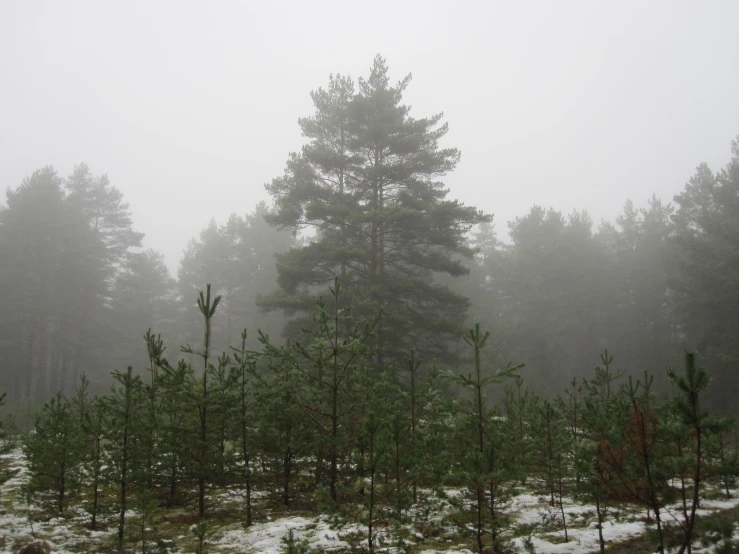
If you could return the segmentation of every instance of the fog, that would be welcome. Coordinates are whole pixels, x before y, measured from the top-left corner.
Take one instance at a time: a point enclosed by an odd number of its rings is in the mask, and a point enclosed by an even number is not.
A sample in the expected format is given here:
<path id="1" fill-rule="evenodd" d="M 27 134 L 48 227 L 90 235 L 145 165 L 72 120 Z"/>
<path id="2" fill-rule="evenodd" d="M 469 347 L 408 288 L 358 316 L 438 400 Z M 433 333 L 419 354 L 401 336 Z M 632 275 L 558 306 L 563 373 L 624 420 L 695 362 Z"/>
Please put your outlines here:
<path id="1" fill-rule="evenodd" d="M 530 552 L 638 552 L 739 552 L 739 418 L 739 1 L 727 1 L 340 2 L 0 0 L 0 267 L 0 552 L 275 552 L 279 551 Z"/>
<path id="2" fill-rule="evenodd" d="M 652 192 L 669 202 L 701 160 L 719 168 L 726 160 L 728 143 L 739 128 L 739 47 L 737 2 L 468 2 L 375 2 L 364 6 L 345 2 L 4 2 L 0 3 L 0 176 L 3 188 L 14 187 L 37 168 L 52 164 L 64 177 L 81 161 L 95 173 L 106 173 L 130 204 L 136 229 L 145 233 L 144 245 L 161 251 L 174 275 L 187 242 L 214 217 L 222 223 L 231 212 L 248 213 L 258 200 L 268 200 L 263 185 L 282 173 L 287 154 L 303 145 L 296 119 L 313 113 L 309 92 L 325 85 L 330 74 L 365 76 L 376 53 L 387 58 L 392 81 L 414 74 L 404 98 L 417 118 L 442 111 L 451 128 L 444 142 L 462 150 L 461 164 L 445 179 L 453 196 L 495 215 L 497 230 L 505 234 L 507 221 L 526 212 L 533 202 L 561 210 L 588 209 L 595 221 L 615 218 L 628 197 L 641 204 Z"/>

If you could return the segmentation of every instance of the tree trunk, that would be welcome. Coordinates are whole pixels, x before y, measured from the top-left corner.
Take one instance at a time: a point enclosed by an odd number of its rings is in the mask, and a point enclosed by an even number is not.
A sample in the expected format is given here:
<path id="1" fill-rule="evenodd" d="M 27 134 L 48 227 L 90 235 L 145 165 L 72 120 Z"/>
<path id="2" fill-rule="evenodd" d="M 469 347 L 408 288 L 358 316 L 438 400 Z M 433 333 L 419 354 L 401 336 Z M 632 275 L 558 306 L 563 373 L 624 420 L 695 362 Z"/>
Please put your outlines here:
<path id="1" fill-rule="evenodd" d="M 691 549 L 696 516 L 696 511 L 699 501 L 699 491 L 701 475 L 701 465 L 702 429 L 696 426 L 696 463 L 694 475 L 694 485 L 693 496 L 691 506 L 690 517 L 686 527 L 684 544 L 678 549 L 678 554 L 682 554 L 687 549 L 689 552 Z"/>
<path id="2" fill-rule="evenodd" d="M 98 503 L 99 487 L 100 459 L 101 439 L 96 437 L 96 454 L 93 488 L 93 503 L 91 527 L 94 531 L 96 528 L 96 519 Z"/>
<path id="3" fill-rule="evenodd" d="M 598 526 L 599 546 L 600 554 L 605 554 L 605 545 L 602 531 L 602 527 L 603 521 L 601 512 L 600 499 L 599 489 L 596 484 L 595 494 L 595 498 L 597 519 Z"/>
<path id="4" fill-rule="evenodd" d="M 58 510 L 60 514 L 63 512 L 63 506 L 65 494 L 65 479 L 66 469 L 63 463 L 60 472 L 60 485 L 58 499 Z"/>
<path id="5" fill-rule="evenodd" d="M 283 503 L 285 506 L 289 506 L 289 489 L 290 479 L 292 467 L 292 454 L 291 449 L 292 448 L 288 447 L 285 453 L 283 461 Z"/>

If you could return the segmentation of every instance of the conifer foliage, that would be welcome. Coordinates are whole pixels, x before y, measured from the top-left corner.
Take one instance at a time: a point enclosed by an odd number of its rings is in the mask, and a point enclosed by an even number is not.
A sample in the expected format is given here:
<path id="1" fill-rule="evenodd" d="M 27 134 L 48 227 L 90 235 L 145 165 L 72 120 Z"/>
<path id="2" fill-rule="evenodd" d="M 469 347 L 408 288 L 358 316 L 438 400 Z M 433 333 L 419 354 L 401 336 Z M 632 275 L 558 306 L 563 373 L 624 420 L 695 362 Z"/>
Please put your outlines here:
<path id="1" fill-rule="evenodd" d="M 31 478 L 28 485 L 29 493 L 48 493 L 53 496 L 56 508 L 60 514 L 64 511 L 70 493 L 76 492 L 79 481 L 79 469 L 84 453 L 84 441 L 78 419 L 70 402 L 59 393 L 45 405 L 36 419 L 33 433 L 28 436 L 24 445 L 25 454 L 28 461 Z"/>
<path id="2" fill-rule="evenodd" d="M 469 271 L 460 259 L 473 255 L 464 235 L 474 225 L 491 219 L 477 210 L 446 198 L 448 191 L 438 179 L 454 169 L 460 157 L 459 150 L 438 145 L 449 129 L 441 114 L 419 119 L 410 116 L 410 108 L 402 103 L 403 95 L 411 80 L 410 75 L 391 86 L 386 61 L 378 55 L 373 62 L 368 79 L 359 79 L 357 93 L 351 79 L 341 76 L 331 77 L 328 88 L 312 92 L 316 115 L 299 120 L 300 128 L 309 141 L 300 153 L 291 154 L 284 174 L 266 187 L 276 202 L 276 212 L 267 219 L 282 228 L 315 230 L 315 238 L 277 258 L 279 291 L 262 301 L 264 307 L 311 311 L 313 288 L 332 284 L 339 277 L 356 311 L 366 317 L 381 308 L 384 320 L 375 337 L 377 362 L 384 356 L 397 360 L 413 346 L 443 356 L 449 346 L 444 340 L 458 335 L 463 329 L 468 300 L 435 281 L 434 274 L 463 275 Z"/>
<path id="3" fill-rule="evenodd" d="M 739 342 L 737 339 L 739 142 L 732 143 L 733 160 L 714 174 L 704 163 L 676 199 L 677 210 L 653 196 L 646 210 L 627 202 L 615 225 L 605 223 L 596 232 L 587 211 L 568 214 L 536 206 L 509 224 L 511 245 L 497 240 L 490 216 L 450 199 L 442 180 L 461 160 L 458 149 L 441 146 L 449 130 L 441 114 L 417 119 L 402 101 L 411 77 L 392 85 L 384 58 L 375 58 L 367 79 L 330 76 L 328 87 L 311 93 L 315 114 L 298 121 L 306 143 L 300 152 L 289 155 L 284 174 L 267 185 L 274 209 L 263 203 L 245 217 L 233 215 L 223 227 L 213 221 L 190 243 L 173 280 L 162 256 L 154 251 L 138 251 L 143 235 L 134 230 L 127 203 L 105 175 L 96 176 L 83 163 L 65 180 L 51 166 L 35 172 L 7 194 L 7 207 L 0 207 L 0 382 L 13 401 L 45 402 L 20 442 L 29 475 L 22 477 L 30 515 L 69 518 L 74 508 L 90 515 L 91 529 L 113 532 L 118 553 L 135 547 L 146 553 L 155 541 L 162 514 L 176 514 L 197 522 L 190 528 L 195 552 L 206 552 L 221 516 L 235 512 L 247 528 L 269 519 L 272 513 L 314 510 L 330 514 L 333 526 L 350 520 L 361 525 L 361 547 L 375 553 L 394 529 L 397 551 L 410 548 L 408 530 L 443 503 L 446 533 L 480 554 L 511 552 L 517 524 L 508 509 L 523 489 L 538 497 L 543 511 L 541 527 L 572 543 L 573 514 L 566 509 L 569 499 L 594 506 L 600 554 L 606 554 L 608 521 L 618 517 L 613 508 L 644 513 L 651 550 L 689 552 L 708 535 L 700 504 L 708 487 L 730 499 L 739 477 L 739 448 L 733 419 L 710 413 L 709 372 L 697 364 L 697 353 L 685 351 L 684 369 L 664 371 L 687 344 L 697 343 L 702 361 L 734 384 Z M 0 423 L 0 462 L 15 455 L 16 434 L 12 420 Z M 606 349 L 591 373 L 592 345 L 614 344 L 626 351 L 624 369 Z M 289 316 L 283 339 L 274 338 L 284 321 L 269 315 L 257 320 L 257 307 Z M 309 546 L 290 531 L 283 544 L 289 552 L 307 552 Z M 468 307 L 492 328 L 469 327 Z M 22 473 L 0 467 L 0 485 Z M 224 496 L 238 501 L 221 511 Z M 557 396 L 557 379 L 570 384 Z M 510 358 L 527 364 L 499 363 Z"/>
<path id="4" fill-rule="evenodd" d="M 405 371 L 393 363 L 378 375 L 374 339 L 382 314 L 364 320 L 354 316 L 352 304 L 342 302 L 343 284 L 335 278 L 328 299 L 318 298 L 303 340 L 276 345 L 262 332 L 259 350 L 249 350 L 246 330 L 230 356 L 212 351 L 213 322 L 221 302 L 209 285 L 195 298 L 203 327 L 203 346 L 180 348 L 185 357 L 171 366 L 162 339 L 148 330 L 140 347 L 151 360 L 144 371 L 113 372 L 114 385 L 106 396 L 90 396 L 85 375 L 71 400 L 59 394 L 43 407 L 23 444 L 29 472 L 27 494 L 55 513 L 64 513 L 71 504 L 80 505 L 91 515 L 90 528 L 115 527 L 118 549 L 136 541 L 144 548 L 155 540 L 157 517 L 178 504 L 193 512 L 197 550 L 205 551 L 219 491 L 239 496 L 246 526 L 261 518 L 262 502 L 316 507 L 342 517 L 358 508 L 357 519 L 365 525 L 368 551 L 378 551 L 389 526 L 401 527 L 416 516 L 446 481 L 464 486 L 465 494 L 452 504 L 457 533 L 479 552 L 512 552 L 508 506 L 523 485 L 547 499 L 547 524 L 561 530 L 564 541 L 573 540 L 564 499 L 573 496 L 595 505 L 601 553 L 607 545 L 602 529 L 616 503 L 630 503 L 646 509 L 656 530 L 654 547 L 663 552 L 672 540 L 665 524 L 670 513 L 683 531 L 679 552 L 689 551 L 699 533 L 698 502 L 707 482 L 724 490 L 736 479 L 736 451 L 726 443 L 729 423 L 709 415 L 700 401 L 709 383 L 706 371 L 695 364 L 695 353 L 687 352 L 684 373 L 667 372 L 680 394 L 669 402 L 657 403 L 648 371 L 639 381 L 613 370 L 614 357 L 606 350 L 592 378 L 573 382 L 563 397 L 542 400 L 526 388 L 519 364 L 491 371 L 490 334 L 476 325 L 463 336 L 471 355 L 472 372 L 457 373 L 432 366 L 426 370 L 414 350 L 405 361 Z M 682 518 L 677 518 L 669 506 L 678 497 L 682 502 Z M 496 405 L 494 391 L 503 385 L 502 401 Z"/>

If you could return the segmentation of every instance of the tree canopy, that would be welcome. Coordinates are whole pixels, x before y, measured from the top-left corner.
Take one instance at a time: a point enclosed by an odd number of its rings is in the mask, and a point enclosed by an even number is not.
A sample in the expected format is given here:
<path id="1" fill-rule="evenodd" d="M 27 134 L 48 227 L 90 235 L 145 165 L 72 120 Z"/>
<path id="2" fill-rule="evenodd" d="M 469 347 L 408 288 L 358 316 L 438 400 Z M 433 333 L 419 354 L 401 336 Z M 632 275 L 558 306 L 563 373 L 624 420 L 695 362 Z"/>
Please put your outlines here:
<path id="1" fill-rule="evenodd" d="M 396 359 L 414 343 L 443 358 L 448 355 L 446 340 L 462 331 L 469 301 L 436 280 L 436 274 L 460 276 L 469 272 L 462 259 L 473 256 L 466 235 L 474 225 L 491 220 L 478 210 L 447 198 L 449 191 L 439 179 L 456 167 L 461 155 L 456 148 L 442 148 L 439 143 L 449 130 L 440 113 L 420 120 L 410 116 L 410 107 L 403 104 L 403 94 L 411 80 L 410 75 L 391 86 L 384 58 L 376 56 L 367 79 L 359 78 L 357 93 L 352 79 L 340 76 L 330 77 L 328 88 L 312 92 L 315 114 L 298 122 L 307 143 L 300 152 L 289 156 L 284 175 L 273 180 L 266 188 L 275 200 L 276 212 L 268 219 L 276 226 L 296 231 L 307 228 L 313 231 L 306 244 L 277 257 L 279 291 L 261 300 L 265 309 L 283 309 L 306 312 L 310 309 L 312 294 L 322 290 L 338 276 L 357 312 L 365 315 L 376 310 L 383 311 L 383 324 L 377 335 L 378 362 L 384 354 Z"/>

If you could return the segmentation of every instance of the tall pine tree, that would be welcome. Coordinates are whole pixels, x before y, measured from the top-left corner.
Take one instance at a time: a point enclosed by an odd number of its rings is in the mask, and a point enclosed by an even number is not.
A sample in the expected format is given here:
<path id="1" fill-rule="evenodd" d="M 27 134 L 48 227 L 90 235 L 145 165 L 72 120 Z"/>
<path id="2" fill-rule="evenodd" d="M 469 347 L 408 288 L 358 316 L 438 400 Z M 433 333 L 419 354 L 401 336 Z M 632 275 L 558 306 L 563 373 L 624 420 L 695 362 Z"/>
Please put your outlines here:
<path id="1" fill-rule="evenodd" d="M 345 301 L 353 303 L 358 316 L 367 316 L 379 308 L 384 311 L 383 327 L 376 336 L 379 366 L 384 355 L 400 359 L 412 344 L 441 358 L 449 352 L 444 338 L 461 334 L 469 301 L 435 281 L 435 274 L 464 275 L 469 271 L 460 258 L 473 254 L 464 237 L 473 225 L 490 219 L 477 210 L 447 198 L 448 190 L 439 179 L 455 168 L 461 155 L 457 149 L 438 146 L 448 129 L 440 114 L 418 120 L 410 116 L 410 107 L 402 103 L 403 94 L 411 80 L 410 75 L 391 86 L 384 58 L 376 56 L 368 78 L 359 80 L 357 94 L 350 79 L 341 77 L 331 78 L 328 90 L 320 89 L 312 94 L 316 115 L 298 121 L 304 136 L 310 140 L 301 151 L 290 156 L 284 175 L 266 187 L 276 201 L 276 212 L 270 220 L 280 227 L 296 230 L 308 227 L 316 233 L 305 245 L 278 257 L 279 291 L 261 301 L 264 308 L 306 311 L 312 306 L 312 293 L 340 278 L 348 293 Z"/>

